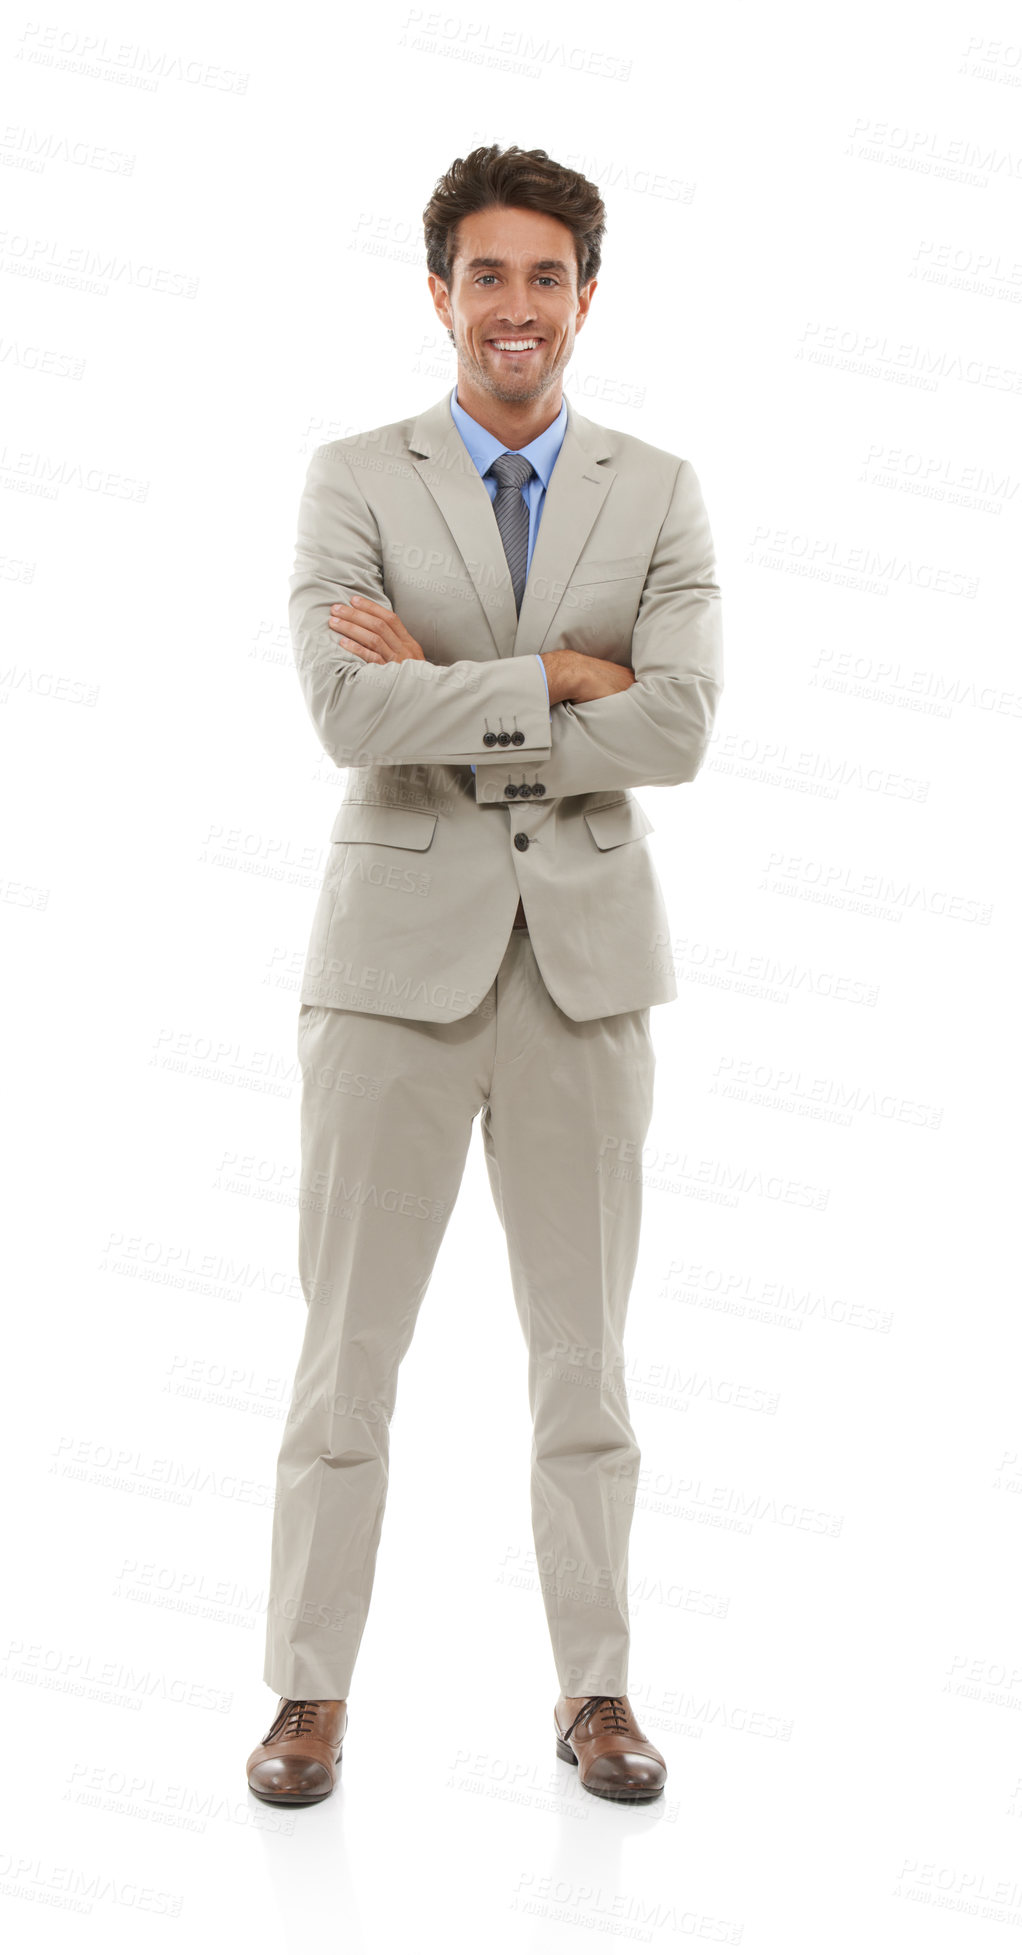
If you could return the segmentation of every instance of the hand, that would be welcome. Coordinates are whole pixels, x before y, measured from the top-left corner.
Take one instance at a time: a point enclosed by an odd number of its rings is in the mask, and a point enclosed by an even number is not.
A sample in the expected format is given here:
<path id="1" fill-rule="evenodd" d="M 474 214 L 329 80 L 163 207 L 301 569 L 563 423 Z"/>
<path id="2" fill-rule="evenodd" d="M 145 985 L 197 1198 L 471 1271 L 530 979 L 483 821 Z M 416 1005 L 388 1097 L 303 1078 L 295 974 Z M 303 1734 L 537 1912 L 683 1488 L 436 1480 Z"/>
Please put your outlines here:
<path id="1" fill-rule="evenodd" d="M 567 701 L 584 702 L 617 695 L 634 683 L 635 675 L 629 664 L 620 665 L 607 658 L 566 648 L 542 654 L 550 691 L 551 704 Z"/>
<path id="2" fill-rule="evenodd" d="M 393 611 L 373 600 L 357 595 L 351 603 L 336 603 L 331 606 L 327 624 L 338 634 L 340 644 L 347 650 L 354 651 L 367 662 L 385 663 L 425 657 L 421 647 L 411 636 Z"/>

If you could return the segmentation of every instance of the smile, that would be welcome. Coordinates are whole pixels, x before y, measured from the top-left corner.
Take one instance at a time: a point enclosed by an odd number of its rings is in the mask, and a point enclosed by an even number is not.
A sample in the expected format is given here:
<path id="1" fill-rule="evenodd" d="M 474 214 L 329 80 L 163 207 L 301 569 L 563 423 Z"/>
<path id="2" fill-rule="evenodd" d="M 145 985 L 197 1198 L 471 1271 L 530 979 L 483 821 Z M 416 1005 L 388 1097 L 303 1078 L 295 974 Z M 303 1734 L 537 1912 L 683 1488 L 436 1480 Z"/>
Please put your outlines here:
<path id="1" fill-rule="evenodd" d="M 542 344 L 542 340 L 532 338 L 530 339 L 518 339 L 492 340 L 487 342 L 495 347 L 498 351 L 510 353 L 520 353 L 535 350 Z"/>

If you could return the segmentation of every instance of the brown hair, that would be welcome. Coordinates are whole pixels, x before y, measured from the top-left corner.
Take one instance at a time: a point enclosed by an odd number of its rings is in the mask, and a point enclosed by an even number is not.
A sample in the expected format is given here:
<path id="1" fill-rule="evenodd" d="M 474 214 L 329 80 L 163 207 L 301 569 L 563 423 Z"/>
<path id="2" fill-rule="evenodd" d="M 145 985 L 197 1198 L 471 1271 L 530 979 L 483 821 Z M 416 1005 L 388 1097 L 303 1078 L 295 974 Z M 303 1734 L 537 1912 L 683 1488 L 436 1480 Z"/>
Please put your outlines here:
<path id="1" fill-rule="evenodd" d="M 495 144 L 473 150 L 467 157 L 457 159 L 437 183 L 423 214 L 427 269 L 450 287 L 459 222 L 464 216 L 498 205 L 537 211 L 559 220 L 573 233 L 580 288 L 598 273 L 607 213 L 597 188 L 580 173 L 552 161 L 543 149 L 523 150 L 515 144 L 503 150 Z"/>

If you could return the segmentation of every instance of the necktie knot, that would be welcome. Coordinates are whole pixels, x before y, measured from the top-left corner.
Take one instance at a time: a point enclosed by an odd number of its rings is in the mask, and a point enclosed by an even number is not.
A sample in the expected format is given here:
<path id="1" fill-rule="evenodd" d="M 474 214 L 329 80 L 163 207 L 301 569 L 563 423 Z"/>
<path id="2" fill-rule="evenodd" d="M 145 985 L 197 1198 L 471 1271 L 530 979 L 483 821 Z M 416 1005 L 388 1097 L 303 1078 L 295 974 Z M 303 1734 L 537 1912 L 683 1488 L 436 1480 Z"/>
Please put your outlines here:
<path id="1" fill-rule="evenodd" d="M 495 477 L 501 489 L 523 489 L 534 472 L 531 462 L 521 454 L 506 451 L 494 459 L 487 471 Z"/>

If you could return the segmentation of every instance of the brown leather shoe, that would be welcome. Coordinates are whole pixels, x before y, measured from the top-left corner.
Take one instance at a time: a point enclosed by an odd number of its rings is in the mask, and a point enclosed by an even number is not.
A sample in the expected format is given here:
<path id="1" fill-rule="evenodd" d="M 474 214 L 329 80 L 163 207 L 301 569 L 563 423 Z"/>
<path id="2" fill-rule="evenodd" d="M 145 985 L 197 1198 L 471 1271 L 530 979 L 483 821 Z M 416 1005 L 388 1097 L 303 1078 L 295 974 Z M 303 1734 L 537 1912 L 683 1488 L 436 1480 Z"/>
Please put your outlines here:
<path id="1" fill-rule="evenodd" d="M 665 1760 L 639 1727 L 626 1696 L 592 1696 L 584 1699 L 560 1696 L 554 1711 L 558 1758 L 578 1765 L 579 1783 L 593 1795 L 625 1802 L 645 1802 L 660 1796 L 667 1776 Z"/>
<path id="2" fill-rule="evenodd" d="M 249 1787 L 255 1795 L 274 1804 L 305 1805 L 328 1797 L 335 1786 L 347 1723 L 346 1700 L 291 1700 L 280 1698 L 276 1716 L 260 1745 L 249 1755 L 246 1771 Z"/>

